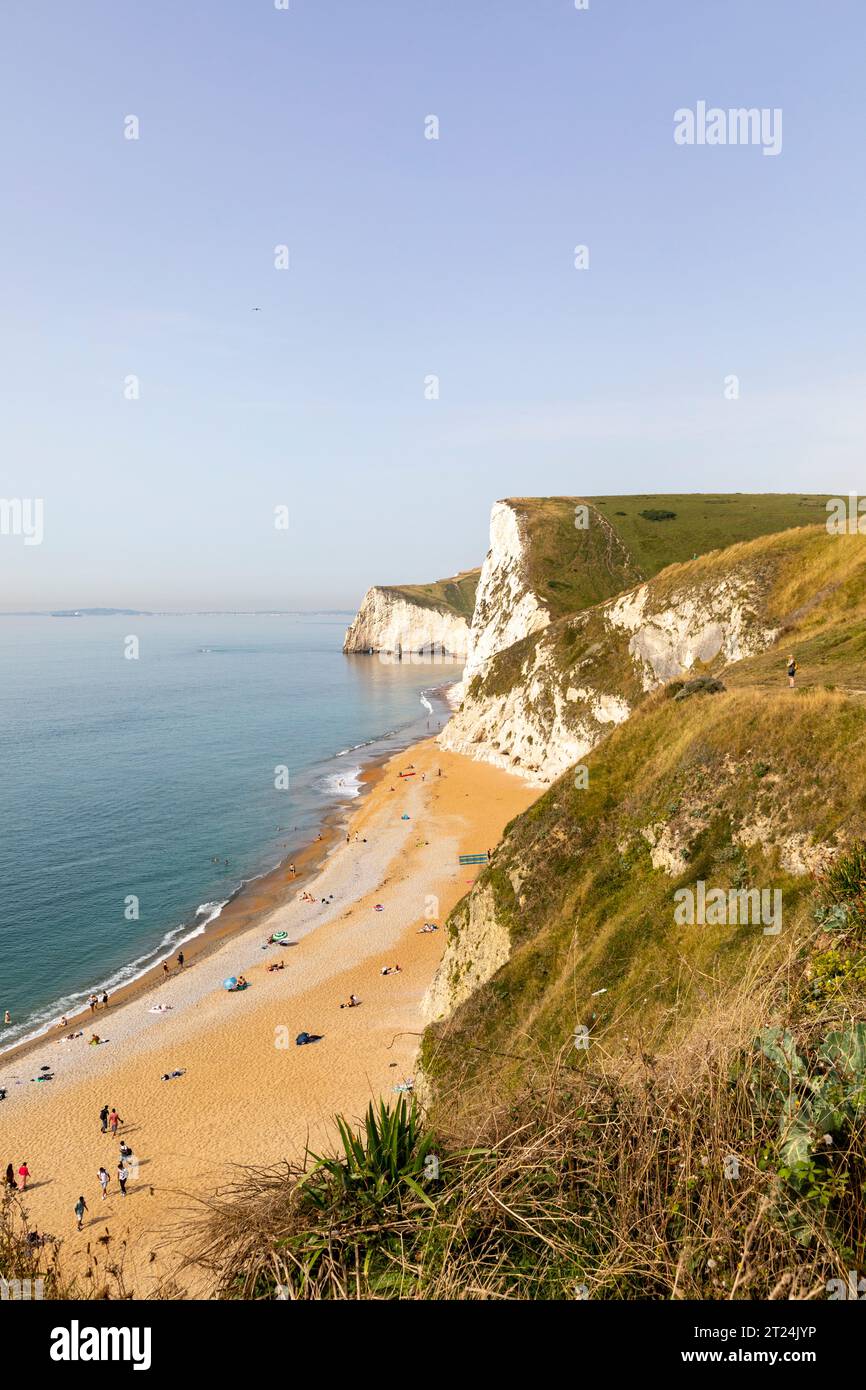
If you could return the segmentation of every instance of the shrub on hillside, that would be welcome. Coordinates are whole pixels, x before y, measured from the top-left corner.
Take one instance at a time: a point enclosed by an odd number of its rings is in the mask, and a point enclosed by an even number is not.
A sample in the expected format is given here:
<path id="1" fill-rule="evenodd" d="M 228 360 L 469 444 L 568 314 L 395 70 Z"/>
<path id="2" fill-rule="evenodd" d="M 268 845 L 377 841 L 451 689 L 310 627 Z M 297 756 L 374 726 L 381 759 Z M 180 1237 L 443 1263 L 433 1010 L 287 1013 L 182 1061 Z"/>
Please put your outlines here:
<path id="1" fill-rule="evenodd" d="M 860 931 L 866 929 L 866 840 L 856 842 L 837 856 L 830 865 L 818 878 L 822 906 L 825 914 L 825 923 L 831 926 L 833 917 L 838 921 L 845 918 Z"/>

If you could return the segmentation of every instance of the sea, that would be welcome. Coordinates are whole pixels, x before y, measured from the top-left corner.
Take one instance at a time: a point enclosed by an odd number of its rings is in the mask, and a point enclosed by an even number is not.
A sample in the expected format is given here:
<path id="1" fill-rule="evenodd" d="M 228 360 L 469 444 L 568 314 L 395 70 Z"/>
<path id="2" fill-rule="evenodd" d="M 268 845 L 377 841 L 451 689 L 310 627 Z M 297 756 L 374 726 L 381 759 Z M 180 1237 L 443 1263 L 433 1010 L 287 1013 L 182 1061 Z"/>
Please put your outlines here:
<path id="1" fill-rule="evenodd" d="M 327 816 L 357 798 L 364 765 L 437 731 L 449 715 L 443 689 L 460 677 L 461 665 L 441 657 L 345 656 L 340 649 L 351 613 L 146 616 L 0 616 L 0 1021 L 8 1009 L 11 1024 L 0 1023 L 0 1050 L 40 1033 L 85 1002 L 90 992 L 128 984 L 203 930 L 243 886 L 313 841 Z"/>

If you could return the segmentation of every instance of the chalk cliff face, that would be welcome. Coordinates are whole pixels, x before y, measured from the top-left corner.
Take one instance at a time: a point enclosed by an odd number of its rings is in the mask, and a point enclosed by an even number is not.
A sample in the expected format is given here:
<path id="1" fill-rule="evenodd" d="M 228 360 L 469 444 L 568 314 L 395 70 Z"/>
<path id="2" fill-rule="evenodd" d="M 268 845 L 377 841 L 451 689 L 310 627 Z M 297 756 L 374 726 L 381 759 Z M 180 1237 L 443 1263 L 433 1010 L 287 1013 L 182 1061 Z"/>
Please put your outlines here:
<path id="1" fill-rule="evenodd" d="M 493 504 L 490 525 L 490 548 L 481 570 L 470 631 L 469 648 L 463 678 L 464 687 L 496 653 L 550 624 L 550 615 L 546 606 L 530 586 L 528 563 L 528 539 L 518 513 L 506 500 Z"/>
<path id="2" fill-rule="evenodd" d="M 728 573 L 722 565 L 707 577 L 682 566 L 682 574 L 674 584 L 664 575 L 578 615 L 557 621 L 495 653 L 462 686 L 462 704 L 439 737 L 443 747 L 521 774 L 534 784 L 547 785 L 581 761 L 615 725 L 622 723 L 645 694 L 675 677 L 710 666 L 716 669 L 768 647 L 777 633 L 761 614 L 765 583 L 733 567 Z M 504 612 L 494 622 L 497 631 L 506 631 L 508 618 Z"/>
<path id="3" fill-rule="evenodd" d="M 775 568 L 790 541 L 767 540 L 769 549 L 738 550 L 738 545 L 758 545 L 755 506 L 738 516 L 736 498 L 679 499 L 555 498 L 499 500 L 491 510 L 490 547 L 482 569 L 428 585 L 370 589 L 346 637 L 344 651 L 441 652 L 466 660 L 461 682 L 450 691 L 456 712 L 440 736 L 442 746 L 512 771 L 543 787 L 585 756 L 653 690 L 673 678 L 722 668 L 767 648 L 779 631 L 767 606 Z M 779 498 L 766 500 L 766 524 L 797 521 L 797 508 L 781 514 Z M 694 549 L 721 536 L 729 544 L 698 557 Z M 670 500 L 681 514 L 671 508 L 647 508 L 645 502 Z M 738 528 L 753 538 L 739 543 Z M 791 528 L 778 536 L 796 537 Z"/>
<path id="4" fill-rule="evenodd" d="M 347 631 L 343 648 L 344 652 L 431 652 L 444 653 L 459 658 L 466 657 L 469 645 L 469 624 L 464 616 L 447 610 L 411 602 L 389 589 L 375 586 L 367 591 L 357 616 Z"/>
<path id="5" fill-rule="evenodd" d="M 422 1002 L 422 1009 L 426 1018 L 432 1020 L 448 1015 L 491 977 L 509 958 L 511 946 L 510 934 L 504 924 L 497 920 L 493 890 L 488 886 L 464 897 L 449 922 L 449 937 L 441 962 Z"/>

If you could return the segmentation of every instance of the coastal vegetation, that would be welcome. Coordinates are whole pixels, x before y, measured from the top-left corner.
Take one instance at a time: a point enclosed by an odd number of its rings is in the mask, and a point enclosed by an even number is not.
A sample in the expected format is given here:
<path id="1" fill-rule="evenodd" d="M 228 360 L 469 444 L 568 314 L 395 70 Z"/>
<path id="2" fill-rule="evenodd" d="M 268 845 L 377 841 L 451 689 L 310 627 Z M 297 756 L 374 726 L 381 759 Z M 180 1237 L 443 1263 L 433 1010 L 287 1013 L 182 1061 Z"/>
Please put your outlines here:
<path id="1" fill-rule="evenodd" d="M 521 554 L 484 598 L 491 630 L 511 640 L 491 644 L 467 681 L 459 714 L 472 756 L 555 768 L 540 796 L 512 822 L 444 923 L 442 960 L 429 990 L 414 1093 L 336 1119 L 334 1148 L 275 1166 L 238 1169 L 235 1182 L 202 1199 L 180 1235 L 187 1275 L 220 1299 L 809 1299 L 834 1297 L 866 1263 L 866 549 L 862 537 L 828 535 L 823 497 L 517 498 Z M 7 1201 L 0 1269 L 24 1270 L 37 1260 Z M 123 1297 L 122 1261 L 94 1247 L 84 1287 Z M 469 616 L 478 572 L 417 589 Z M 680 896 L 710 887 L 726 906 L 721 916 L 679 917 Z M 763 901 L 778 896 L 779 918 L 726 910 Z M 49 1263 L 45 1296 L 65 1296 Z M 792 651 L 799 667 L 793 689 L 785 672 Z M 581 505 L 589 507 L 589 526 L 574 525 Z"/>
<path id="2" fill-rule="evenodd" d="M 391 586 L 382 586 L 384 592 L 423 608 L 438 609 L 471 620 L 480 570 L 476 568 L 462 572 L 454 577 L 438 580 L 430 584 Z"/>
<path id="3" fill-rule="evenodd" d="M 864 1025 L 850 1020 L 864 1005 L 864 982 L 840 984 L 831 1003 L 814 1010 L 813 971 L 817 939 L 813 934 L 764 971 L 749 970 L 729 997 L 718 995 L 670 1050 L 653 1054 L 638 1044 L 628 1058 L 598 1046 L 549 1052 L 524 1035 L 513 1044 L 525 1066 L 509 1094 L 473 1092 L 470 1105 L 456 1086 L 447 1087 L 421 1123 L 414 1105 L 369 1115 L 357 1132 L 343 1126 L 343 1152 L 294 1170 L 246 1172 L 237 1188 L 212 1203 L 191 1258 L 212 1277 L 221 1298 L 348 1299 L 809 1299 L 848 1286 L 850 1269 L 861 1267 L 865 1237 L 862 1180 L 866 1151 L 863 1112 L 866 1060 Z"/>
<path id="4" fill-rule="evenodd" d="M 628 1298 L 762 1299 L 826 1297 L 866 1261 L 866 1218 L 862 1182 L 866 1158 L 866 566 L 860 541 L 837 543 L 813 522 L 824 499 L 672 498 L 606 499 L 611 516 L 627 510 L 633 553 L 651 567 L 654 542 L 636 529 L 642 524 L 680 547 L 696 545 L 678 530 L 684 513 L 709 546 L 723 510 L 756 530 L 716 554 L 674 555 L 652 583 L 653 602 L 748 578 L 769 638 L 734 662 L 720 656 L 648 692 L 633 681 L 624 643 L 610 638 L 592 608 L 576 627 L 568 614 L 491 658 L 464 698 L 511 692 L 538 675 L 532 652 L 546 642 L 565 675 L 581 661 L 602 689 L 626 694 L 633 709 L 588 752 L 580 778 L 570 769 L 510 825 L 470 892 L 451 913 L 436 997 L 455 1001 L 423 1036 L 418 1103 L 369 1114 L 359 1128 L 341 1120 L 342 1152 L 277 1172 L 245 1173 L 237 1189 L 212 1202 L 191 1254 L 225 1298 Z M 781 932 L 746 919 L 682 926 L 673 913 L 676 893 L 700 880 L 745 901 L 756 885 L 772 884 L 784 904 Z M 576 554 L 572 498 L 526 505 L 527 525 L 542 524 L 546 549 L 533 544 L 537 585 L 567 571 Z M 792 692 L 782 678 L 788 647 L 796 647 L 803 678 Z M 760 519 L 771 514 L 785 533 L 763 537 Z M 554 603 L 582 600 L 563 578 Z M 498 940 L 486 976 L 478 973 L 493 932 Z M 640 510 L 675 511 L 663 524 L 639 516 Z"/>
<path id="5" fill-rule="evenodd" d="M 529 586 L 547 603 L 553 619 L 577 612 L 614 595 L 672 565 L 759 537 L 826 521 L 826 497 L 795 494 L 652 494 L 586 498 L 566 497 L 510 499 L 526 530 Z M 582 504 L 590 508 L 586 525 L 576 511 Z M 665 517 L 663 525 L 654 519 L 657 514 Z"/>
<path id="6" fill-rule="evenodd" d="M 0 1197 L 0 1300 L 21 1302 L 60 1300 L 119 1300 L 133 1297 L 133 1290 L 128 1287 L 124 1269 L 125 1244 L 113 1239 L 107 1226 L 87 1242 L 83 1266 L 76 1272 L 70 1271 L 61 1260 L 62 1240 L 53 1234 L 34 1229 L 23 1196 L 5 1187 Z M 173 1297 L 177 1292 L 164 1287 L 162 1297 Z"/>

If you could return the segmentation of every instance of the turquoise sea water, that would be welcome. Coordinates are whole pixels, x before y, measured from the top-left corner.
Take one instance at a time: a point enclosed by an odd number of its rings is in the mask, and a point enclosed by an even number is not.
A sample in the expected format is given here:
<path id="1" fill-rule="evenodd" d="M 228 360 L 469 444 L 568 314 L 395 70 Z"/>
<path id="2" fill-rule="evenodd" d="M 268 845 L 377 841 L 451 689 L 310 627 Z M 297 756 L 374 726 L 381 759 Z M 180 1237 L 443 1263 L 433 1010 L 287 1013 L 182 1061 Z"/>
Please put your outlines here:
<path id="1" fill-rule="evenodd" d="M 262 873 L 313 839 L 325 813 L 355 795 L 361 762 L 436 730 L 448 712 L 433 691 L 460 676 L 458 664 L 343 656 L 340 648 L 349 615 L 205 615 L 172 617 L 0 618 L 0 1019 L 10 1009 L 13 1024 L 0 1028 L 0 1048 L 31 1034 L 81 1003 L 96 987 L 114 988 L 138 975 L 211 920 L 245 880 Z M 126 659 L 129 636 L 139 639 L 139 659 Z M 127 920 L 127 899 L 138 898 L 139 919 Z M 282 767 L 288 768 L 288 791 L 276 787 Z"/>

